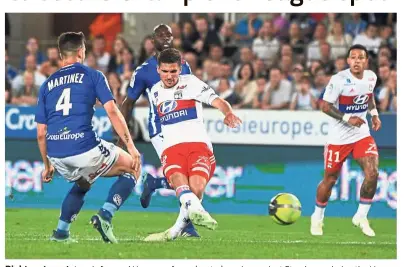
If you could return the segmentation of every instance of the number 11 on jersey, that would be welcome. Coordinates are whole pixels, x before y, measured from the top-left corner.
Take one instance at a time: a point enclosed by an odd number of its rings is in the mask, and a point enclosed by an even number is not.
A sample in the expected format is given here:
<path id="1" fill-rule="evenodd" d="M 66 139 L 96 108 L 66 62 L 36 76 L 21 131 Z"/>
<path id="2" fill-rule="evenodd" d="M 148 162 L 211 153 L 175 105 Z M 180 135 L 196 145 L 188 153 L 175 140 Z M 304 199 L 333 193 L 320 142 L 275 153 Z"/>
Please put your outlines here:
<path id="1" fill-rule="evenodd" d="M 334 156 L 335 158 L 334 162 L 339 163 L 340 161 L 340 152 L 338 151 L 336 152 L 334 152 Z M 328 161 L 331 161 L 332 163 L 333 159 L 333 151 L 331 150 L 329 150 L 328 153 L 329 154 Z"/>
<path id="2" fill-rule="evenodd" d="M 56 107 L 56 111 L 64 110 L 63 111 L 63 116 L 68 116 L 71 108 L 72 108 L 72 103 L 70 103 L 70 88 L 65 88 L 62 93 L 60 97 L 57 102 Z"/>

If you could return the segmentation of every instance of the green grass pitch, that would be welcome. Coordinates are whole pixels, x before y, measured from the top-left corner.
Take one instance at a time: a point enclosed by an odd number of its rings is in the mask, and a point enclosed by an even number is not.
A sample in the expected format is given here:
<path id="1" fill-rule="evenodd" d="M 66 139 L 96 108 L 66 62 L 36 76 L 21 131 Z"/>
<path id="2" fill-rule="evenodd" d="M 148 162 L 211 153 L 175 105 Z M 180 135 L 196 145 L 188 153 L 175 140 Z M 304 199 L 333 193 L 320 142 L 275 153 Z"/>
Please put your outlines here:
<path id="1" fill-rule="evenodd" d="M 211 214 L 219 222 L 219 228 L 215 231 L 206 230 L 199 227 L 200 239 L 188 239 L 180 238 L 172 242 L 147 243 L 142 241 L 149 233 L 162 231 L 172 225 L 178 214 L 171 213 L 128 212 L 124 211 L 118 212 L 114 219 L 114 232 L 120 243 L 115 245 L 103 243 L 97 231 L 87 223 L 94 211 L 83 210 L 71 227 L 71 235 L 80 242 L 76 244 L 61 244 L 48 241 L 50 235 L 56 226 L 60 210 L 20 209 L 6 209 L 6 220 L 5 245 L 6 259 L 56 259 L 60 258 L 75 259 L 199 259 L 207 258 L 214 259 L 393 259 L 397 258 L 396 219 L 369 219 L 376 233 L 376 238 L 370 238 L 363 235 L 360 230 L 352 225 L 351 218 L 335 218 L 329 217 L 325 219 L 324 236 L 320 237 L 312 237 L 309 233 L 309 217 L 302 217 L 294 225 L 282 226 L 275 224 L 269 216 L 233 215 Z"/>

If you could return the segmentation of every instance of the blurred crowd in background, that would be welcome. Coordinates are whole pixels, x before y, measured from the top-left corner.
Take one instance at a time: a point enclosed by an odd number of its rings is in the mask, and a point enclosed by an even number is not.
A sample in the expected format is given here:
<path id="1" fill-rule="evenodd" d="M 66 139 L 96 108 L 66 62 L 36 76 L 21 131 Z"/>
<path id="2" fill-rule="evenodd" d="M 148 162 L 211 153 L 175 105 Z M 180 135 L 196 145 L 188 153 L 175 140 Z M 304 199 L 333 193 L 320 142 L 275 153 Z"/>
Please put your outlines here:
<path id="1" fill-rule="evenodd" d="M 321 14 L 247 14 L 235 23 L 224 21 L 222 14 L 209 13 L 192 15 L 191 19 L 170 23 L 174 39 L 174 47 L 182 51 L 184 59 L 188 62 L 194 75 L 207 83 L 222 97 L 228 101 L 236 108 L 275 110 L 317 110 L 319 105 L 318 97 L 324 89 L 332 75 L 347 68 L 347 51 L 352 44 L 362 44 L 370 51 L 369 68 L 379 76 L 375 92 L 379 112 L 396 112 L 397 75 L 396 66 L 396 15 L 383 13 L 361 14 Z M 104 73 L 118 104 L 124 100 L 131 77 L 135 69 L 155 53 L 151 36 L 146 36 L 140 47 L 133 47 L 119 32 L 112 40 L 104 35 L 87 36 L 87 52 L 85 64 Z M 19 66 L 9 64 L 6 48 L 6 103 L 20 105 L 35 105 L 39 88 L 46 78 L 61 67 L 57 45 L 48 47 L 43 51 L 39 49 L 41 40 L 31 36 L 26 42 L 26 53 L 21 56 Z M 147 99 L 141 98 L 136 106 L 148 106 Z"/>

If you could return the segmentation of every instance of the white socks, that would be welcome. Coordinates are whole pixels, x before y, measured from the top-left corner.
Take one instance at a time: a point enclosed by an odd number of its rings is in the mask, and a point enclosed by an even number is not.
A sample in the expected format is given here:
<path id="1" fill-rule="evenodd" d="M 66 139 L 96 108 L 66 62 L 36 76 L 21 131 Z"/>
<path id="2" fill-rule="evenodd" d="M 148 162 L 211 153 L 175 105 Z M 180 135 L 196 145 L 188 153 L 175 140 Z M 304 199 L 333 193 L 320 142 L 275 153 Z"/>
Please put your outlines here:
<path id="1" fill-rule="evenodd" d="M 202 200 L 199 199 L 190 189 L 188 185 L 184 185 L 176 188 L 176 193 L 181 203 L 180 212 L 174 225 L 169 230 L 171 238 L 174 239 L 178 237 L 183 229 L 185 228 L 188 222 L 189 218 L 189 209 L 194 209 L 205 210 L 201 204 Z"/>
<path id="2" fill-rule="evenodd" d="M 324 217 L 325 207 L 324 208 L 316 206 L 315 205 L 315 210 L 312 216 L 314 219 L 319 220 L 323 220 Z"/>
<path id="3" fill-rule="evenodd" d="M 355 215 L 361 218 L 367 218 L 367 216 L 371 206 L 370 204 L 364 204 L 360 203 L 357 211 Z M 314 219 L 319 220 L 323 220 L 324 216 L 325 208 L 320 208 L 322 207 L 315 206 L 315 210 L 312 216 Z"/>
<path id="4" fill-rule="evenodd" d="M 185 185 L 183 186 L 181 186 L 176 189 L 177 196 L 179 196 L 179 199 L 182 205 L 184 205 L 186 209 L 197 209 L 204 210 L 198 197 L 191 191 L 190 192 L 189 186 Z"/>
<path id="5" fill-rule="evenodd" d="M 170 228 L 170 234 L 172 239 L 174 239 L 178 237 L 183 229 L 186 227 L 189 218 L 188 211 L 184 206 L 181 206 L 179 215 L 173 227 Z"/>
<path id="6" fill-rule="evenodd" d="M 359 216 L 361 218 L 367 218 L 367 216 L 371 206 L 370 204 L 364 204 L 360 203 L 357 211 L 355 216 Z"/>

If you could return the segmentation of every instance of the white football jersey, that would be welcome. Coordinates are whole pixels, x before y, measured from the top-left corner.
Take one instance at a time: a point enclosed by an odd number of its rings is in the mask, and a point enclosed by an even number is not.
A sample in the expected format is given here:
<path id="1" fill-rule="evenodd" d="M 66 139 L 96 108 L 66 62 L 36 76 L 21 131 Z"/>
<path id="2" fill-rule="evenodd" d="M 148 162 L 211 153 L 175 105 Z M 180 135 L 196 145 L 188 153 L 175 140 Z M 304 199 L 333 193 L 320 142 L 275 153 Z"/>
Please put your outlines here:
<path id="1" fill-rule="evenodd" d="M 180 75 L 179 81 L 173 88 L 165 88 L 162 81 L 155 84 L 152 88 L 151 93 L 153 101 L 157 107 L 157 112 L 161 122 L 163 138 L 163 150 L 180 143 L 195 142 L 201 142 L 206 143 L 212 150 L 212 145 L 207 133 L 204 123 L 203 116 L 203 110 L 202 103 L 210 105 L 218 96 L 210 86 L 209 86 L 190 73 L 189 75 Z"/>
<path id="2" fill-rule="evenodd" d="M 366 123 L 359 127 L 354 127 L 343 121 L 331 118 L 329 132 L 329 144 L 334 144 L 336 145 L 353 143 L 370 135 L 369 128 L 366 117 L 367 115 L 369 102 L 376 84 L 377 76 L 372 70 L 365 70 L 363 78 L 361 80 L 352 75 L 349 69 L 347 69 L 332 76 L 330 81 L 325 90 L 323 100 L 331 103 L 342 112 L 346 114 L 351 114 L 362 118 Z"/>

